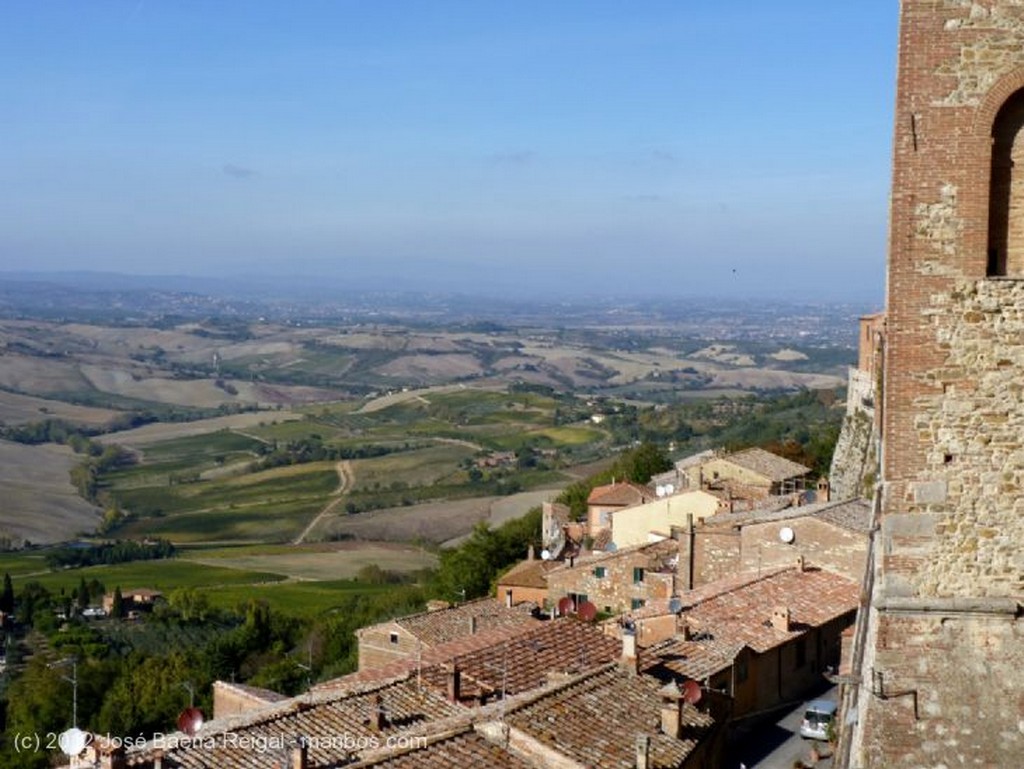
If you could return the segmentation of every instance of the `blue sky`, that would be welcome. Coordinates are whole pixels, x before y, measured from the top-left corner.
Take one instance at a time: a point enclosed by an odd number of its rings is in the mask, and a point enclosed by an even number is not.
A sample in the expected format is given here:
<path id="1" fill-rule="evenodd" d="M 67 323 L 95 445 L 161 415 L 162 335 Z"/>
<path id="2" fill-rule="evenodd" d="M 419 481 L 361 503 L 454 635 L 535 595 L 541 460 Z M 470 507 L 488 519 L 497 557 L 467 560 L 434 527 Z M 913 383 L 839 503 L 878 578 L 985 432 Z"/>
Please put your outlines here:
<path id="1" fill-rule="evenodd" d="M 145 274 L 330 276 L 353 286 L 580 294 L 601 292 L 879 300 L 882 296 L 898 4 L 889 0 L 849 2 L 533 2 L 195 1 L 150 0 L 50 2 L 11 0 L 0 7 L 0 271 L 87 269 Z"/>

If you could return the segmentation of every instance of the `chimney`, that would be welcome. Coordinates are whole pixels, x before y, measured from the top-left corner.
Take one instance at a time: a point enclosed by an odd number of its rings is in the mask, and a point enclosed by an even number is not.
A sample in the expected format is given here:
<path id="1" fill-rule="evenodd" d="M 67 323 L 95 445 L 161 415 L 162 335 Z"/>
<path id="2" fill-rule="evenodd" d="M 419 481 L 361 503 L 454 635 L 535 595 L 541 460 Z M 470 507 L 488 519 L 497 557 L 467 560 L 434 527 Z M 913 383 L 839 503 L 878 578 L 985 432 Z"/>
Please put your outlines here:
<path id="1" fill-rule="evenodd" d="M 806 571 L 806 564 L 804 556 L 802 554 L 797 556 L 795 564 L 796 570 L 801 573 Z"/>
<path id="2" fill-rule="evenodd" d="M 638 734 L 636 740 L 635 746 L 636 756 L 636 769 L 650 769 L 650 739 L 648 735 L 644 734 Z"/>
<path id="3" fill-rule="evenodd" d="M 670 738 L 677 739 L 681 738 L 683 698 L 683 694 L 673 680 L 659 691 L 661 698 L 661 731 Z"/>
<path id="4" fill-rule="evenodd" d="M 369 722 L 370 727 L 373 731 L 378 732 L 382 730 L 384 726 L 384 715 L 383 700 L 379 692 L 373 699 L 371 706 L 371 710 Z"/>
<path id="5" fill-rule="evenodd" d="M 816 502 L 822 503 L 823 502 L 830 502 L 830 482 L 828 478 L 822 475 L 817 484 L 816 495 Z"/>
<path id="6" fill-rule="evenodd" d="M 531 561 L 535 560 L 535 549 L 532 543 L 528 546 L 527 560 Z"/>
<path id="7" fill-rule="evenodd" d="M 632 621 L 628 621 L 623 627 L 622 636 L 622 652 L 620 662 L 620 666 L 625 670 L 631 673 L 636 673 L 638 668 L 636 631 L 635 625 Z"/>
<path id="8" fill-rule="evenodd" d="M 790 625 L 790 612 L 789 607 L 776 607 L 772 612 L 770 622 L 771 626 L 784 632 L 789 632 L 791 628 Z"/>
<path id="9" fill-rule="evenodd" d="M 510 609 L 513 605 L 513 590 L 510 588 L 506 588 L 505 593 L 505 607 Z"/>
<path id="10" fill-rule="evenodd" d="M 469 635 L 475 635 L 477 631 L 477 616 L 473 615 L 469 617 Z"/>
<path id="11" fill-rule="evenodd" d="M 154 753 L 152 761 L 152 769 L 163 769 L 163 751 L 158 751 Z"/>
<path id="12" fill-rule="evenodd" d="M 307 740 L 302 735 L 296 738 L 291 751 L 291 756 L 290 769 L 308 769 L 309 765 L 308 760 L 308 747 Z"/>
<path id="13" fill-rule="evenodd" d="M 448 672 L 447 681 L 447 695 L 449 700 L 458 703 L 460 696 L 461 673 L 457 665 L 453 665 Z"/>

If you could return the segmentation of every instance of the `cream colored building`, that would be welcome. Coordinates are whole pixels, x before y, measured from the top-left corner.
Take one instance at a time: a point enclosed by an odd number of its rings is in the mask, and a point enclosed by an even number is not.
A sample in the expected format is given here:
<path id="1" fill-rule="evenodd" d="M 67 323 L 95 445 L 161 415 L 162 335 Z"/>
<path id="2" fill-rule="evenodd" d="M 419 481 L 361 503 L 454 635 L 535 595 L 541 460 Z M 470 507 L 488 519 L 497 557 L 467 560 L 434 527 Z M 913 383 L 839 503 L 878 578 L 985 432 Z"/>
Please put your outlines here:
<path id="1" fill-rule="evenodd" d="M 695 523 L 722 510 L 724 503 L 718 496 L 702 490 L 697 490 L 660 498 L 642 505 L 627 508 L 609 513 L 612 529 L 611 540 L 617 548 L 630 547 L 668 538 L 672 527 L 685 527 L 690 523 Z"/>

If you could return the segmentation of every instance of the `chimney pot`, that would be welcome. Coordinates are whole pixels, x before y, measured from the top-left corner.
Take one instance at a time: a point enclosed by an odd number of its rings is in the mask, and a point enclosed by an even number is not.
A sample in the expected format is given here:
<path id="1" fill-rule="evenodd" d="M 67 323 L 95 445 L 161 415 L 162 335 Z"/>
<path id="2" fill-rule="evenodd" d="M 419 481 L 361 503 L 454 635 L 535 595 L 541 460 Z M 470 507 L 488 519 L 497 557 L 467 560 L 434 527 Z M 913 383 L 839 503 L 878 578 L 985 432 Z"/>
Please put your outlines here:
<path id="1" fill-rule="evenodd" d="M 474 635 L 477 631 L 477 617 L 474 615 L 469 617 L 469 631 L 470 635 Z"/>
<path id="2" fill-rule="evenodd" d="M 299 735 L 296 739 L 291 752 L 291 769 L 308 769 L 308 746 L 305 737 Z"/>
<path id="3" fill-rule="evenodd" d="M 674 681 L 664 687 L 660 692 L 662 698 L 661 711 L 661 729 L 664 734 L 674 739 L 679 739 L 681 735 L 682 719 L 683 695 Z"/>
<path id="4" fill-rule="evenodd" d="M 636 769 L 650 769 L 650 739 L 648 735 L 644 734 L 638 734 L 636 740 Z"/>
<path id="5" fill-rule="evenodd" d="M 636 674 L 638 667 L 636 629 L 635 624 L 630 620 L 623 626 L 622 637 L 622 651 L 620 663 L 621 667 L 627 671 Z"/>
<path id="6" fill-rule="evenodd" d="M 461 672 L 457 666 L 453 666 L 448 673 L 447 690 L 448 699 L 454 702 L 458 702 L 460 697 Z"/>
<path id="7" fill-rule="evenodd" d="M 773 610 L 771 617 L 771 625 L 775 628 L 784 632 L 788 632 L 791 630 L 790 621 L 790 611 L 788 607 L 778 607 Z"/>
<path id="8" fill-rule="evenodd" d="M 803 573 L 806 569 L 806 564 L 804 556 L 802 554 L 797 556 L 796 563 L 796 567 L 797 571 Z"/>
<path id="9" fill-rule="evenodd" d="M 527 559 L 531 561 L 535 560 L 535 550 L 534 545 L 530 544 L 528 548 Z"/>

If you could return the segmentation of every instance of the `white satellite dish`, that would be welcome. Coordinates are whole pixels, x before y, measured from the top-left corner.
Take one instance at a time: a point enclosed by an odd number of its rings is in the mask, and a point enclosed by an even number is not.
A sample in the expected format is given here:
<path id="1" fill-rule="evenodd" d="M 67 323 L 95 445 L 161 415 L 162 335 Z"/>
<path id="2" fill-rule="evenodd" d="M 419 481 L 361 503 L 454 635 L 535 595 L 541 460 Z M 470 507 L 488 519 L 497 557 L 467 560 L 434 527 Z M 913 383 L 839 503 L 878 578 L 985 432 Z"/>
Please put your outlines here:
<path id="1" fill-rule="evenodd" d="M 675 488 L 673 484 L 667 484 L 665 487 L 666 495 L 670 495 L 674 494 Z"/>
<path id="2" fill-rule="evenodd" d="M 545 549 L 541 551 L 541 559 L 546 561 L 551 559 L 551 554 L 549 550 Z"/>
<path id="3" fill-rule="evenodd" d="M 89 741 L 89 735 L 78 727 L 73 727 L 59 734 L 58 740 L 58 744 L 64 754 L 70 757 L 75 757 L 82 753 Z"/>
<path id="4" fill-rule="evenodd" d="M 780 541 L 787 544 L 791 544 L 795 539 L 795 533 L 791 527 L 782 527 L 779 532 L 779 537 Z"/>
<path id="5" fill-rule="evenodd" d="M 661 485 L 656 485 L 656 496 L 660 498 L 661 497 L 665 496 L 666 492 L 665 486 Z"/>

